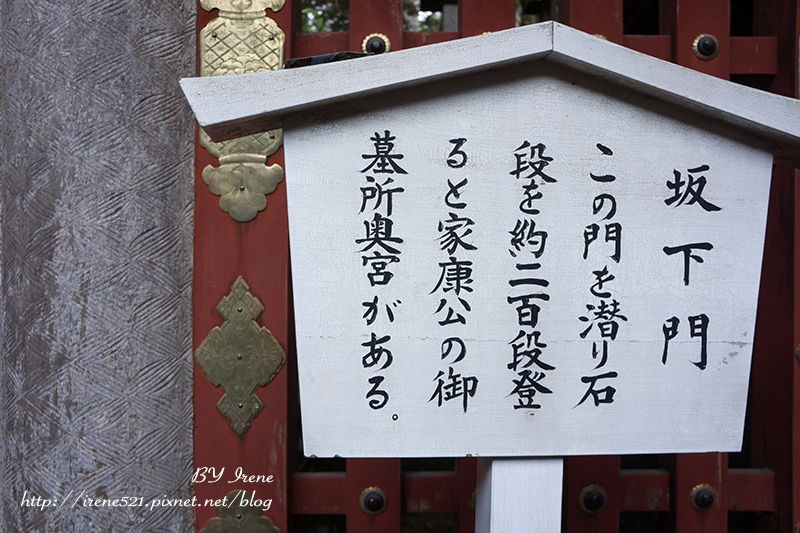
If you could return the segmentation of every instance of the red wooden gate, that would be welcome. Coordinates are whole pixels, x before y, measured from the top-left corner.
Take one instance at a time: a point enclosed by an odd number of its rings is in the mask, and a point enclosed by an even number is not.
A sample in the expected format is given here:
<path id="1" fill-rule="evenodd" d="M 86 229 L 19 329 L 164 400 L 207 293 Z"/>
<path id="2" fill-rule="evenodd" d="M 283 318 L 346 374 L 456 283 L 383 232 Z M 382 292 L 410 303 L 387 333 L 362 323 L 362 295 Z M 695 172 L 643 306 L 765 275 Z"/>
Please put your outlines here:
<path id="1" fill-rule="evenodd" d="M 259 319 L 286 349 L 289 360 L 273 381 L 257 393 L 265 405 L 241 439 L 214 405 L 222 394 L 198 369 L 195 373 L 195 466 L 223 468 L 232 475 L 239 466 L 245 474 L 272 474 L 272 483 L 214 483 L 198 478 L 194 488 L 199 501 L 222 497 L 236 487 L 273 500 L 267 515 L 283 532 L 358 532 L 474 531 L 475 462 L 471 459 L 319 459 L 303 457 L 299 445 L 299 420 L 293 352 L 286 200 L 284 184 L 268 196 L 268 207 L 250 222 L 237 222 L 219 209 L 219 201 L 202 182 L 201 170 L 217 161 L 197 145 L 194 299 L 194 347 L 222 320 L 214 309 L 240 274 L 266 308 Z M 800 257 L 795 235 L 800 234 L 800 189 L 795 171 L 776 164 L 773 176 L 744 445 L 742 453 L 568 458 L 563 498 L 564 532 L 661 531 L 700 532 L 745 531 L 800 532 L 800 352 L 793 349 L 800 344 L 800 284 L 795 285 Z M 645 53 L 713 75 L 789 96 L 796 96 L 798 76 L 797 52 L 800 7 L 792 0 L 667 0 L 624 3 L 620 0 L 562 0 L 556 3 L 523 1 L 522 8 L 543 7 L 569 25 Z M 288 0 L 280 11 L 268 13 L 287 34 L 286 57 L 303 57 L 361 48 L 365 35 L 382 32 L 395 50 L 513 27 L 516 23 L 514 0 L 460 0 L 458 32 L 403 32 L 403 0 L 349 0 L 349 31 L 333 33 L 300 33 L 301 0 Z M 359 497 L 367 487 L 380 487 L 389 502 L 384 513 L 371 517 L 359 506 Z M 692 43 L 702 34 L 715 36 L 717 54 L 695 53 Z M 198 530 L 216 514 L 211 506 L 196 507 Z M 198 28 L 203 28 L 218 14 L 198 8 Z M 281 149 L 268 162 L 283 164 Z"/>

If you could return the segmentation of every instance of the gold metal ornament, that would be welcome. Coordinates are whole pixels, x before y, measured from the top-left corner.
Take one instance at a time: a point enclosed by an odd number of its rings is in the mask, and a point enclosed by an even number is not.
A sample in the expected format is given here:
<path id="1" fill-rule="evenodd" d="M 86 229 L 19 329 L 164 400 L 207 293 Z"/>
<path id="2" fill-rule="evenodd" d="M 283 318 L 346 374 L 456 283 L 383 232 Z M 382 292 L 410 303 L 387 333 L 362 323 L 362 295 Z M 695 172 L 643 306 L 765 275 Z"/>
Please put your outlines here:
<path id="1" fill-rule="evenodd" d="M 214 76 L 282 69 L 285 52 L 285 34 L 274 21 L 266 16 L 265 9 L 276 11 L 283 7 L 284 0 L 202 0 L 201 5 L 205 10 L 220 9 L 219 16 L 211 21 L 199 34 L 200 76 Z M 220 208 L 238 222 L 250 221 L 267 206 L 267 197 L 283 179 L 284 173 L 279 164 L 266 165 L 267 158 L 278 150 L 282 143 L 282 130 L 278 129 L 217 143 L 201 130 L 199 143 L 219 160 L 219 167 L 208 165 L 202 172 L 203 179 L 213 194 L 220 196 Z"/>
<path id="2" fill-rule="evenodd" d="M 693 40 L 692 47 L 692 51 L 697 58 L 703 61 L 709 61 L 718 56 L 720 47 L 719 42 L 714 35 L 703 33 L 705 34 L 700 34 Z"/>
<path id="3" fill-rule="evenodd" d="M 389 37 L 382 33 L 373 33 L 366 35 L 362 41 L 361 48 L 363 53 L 386 53 L 391 51 L 391 43 Z"/>
<path id="4" fill-rule="evenodd" d="M 260 301 L 249 292 L 249 287 L 240 275 L 232 286 L 228 295 L 222 298 L 216 308 L 225 320 L 222 325 L 212 328 L 195 352 L 194 357 L 203 372 L 214 386 L 221 386 L 225 392 L 217 403 L 219 411 L 229 419 L 235 432 L 241 437 L 249 427 L 251 420 L 263 409 L 263 404 L 255 393 L 256 389 L 270 383 L 285 362 L 285 352 L 269 330 L 258 325 L 255 320 L 264 309 Z"/>
<path id="5" fill-rule="evenodd" d="M 359 506 L 362 511 L 369 516 L 377 516 L 383 513 L 388 508 L 388 496 L 384 490 L 376 486 L 371 486 L 364 489 L 359 496 Z"/>
<path id="6" fill-rule="evenodd" d="M 199 533 L 229 533 L 233 532 L 248 533 L 280 533 L 280 529 L 267 517 L 262 516 L 262 508 L 254 503 L 255 493 L 239 490 L 235 490 L 228 493 L 220 504 L 216 508 L 217 517 L 209 519 Z"/>
<path id="7" fill-rule="evenodd" d="M 200 0 L 201 7 L 207 11 L 214 9 L 219 9 L 221 13 L 251 13 L 264 12 L 267 8 L 275 12 L 283 8 L 286 0 Z"/>
<path id="8" fill-rule="evenodd" d="M 591 484 L 582 488 L 578 496 L 578 501 L 580 509 L 586 514 L 593 515 L 600 513 L 607 506 L 608 497 L 607 493 L 601 485 Z"/>
<path id="9" fill-rule="evenodd" d="M 712 486 L 705 483 L 696 485 L 692 488 L 689 495 L 691 504 L 694 510 L 701 512 L 707 512 L 717 507 L 719 500 L 719 495 L 717 490 Z"/>

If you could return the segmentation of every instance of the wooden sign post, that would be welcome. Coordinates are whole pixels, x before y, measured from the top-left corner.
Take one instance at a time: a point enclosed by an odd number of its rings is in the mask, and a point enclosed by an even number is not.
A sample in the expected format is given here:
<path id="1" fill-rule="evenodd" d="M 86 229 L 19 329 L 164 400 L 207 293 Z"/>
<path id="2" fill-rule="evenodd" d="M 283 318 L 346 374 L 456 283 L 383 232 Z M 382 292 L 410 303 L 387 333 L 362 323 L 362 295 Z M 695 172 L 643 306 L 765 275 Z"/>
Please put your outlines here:
<path id="1" fill-rule="evenodd" d="M 482 459 L 478 461 L 478 482 L 476 498 L 476 533 L 491 533 L 526 531 L 541 533 L 555 533 L 561 531 L 561 504 L 563 476 L 563 458 L 516 458 Z"/>
<path id="2" fill-rule="evenodd" d="M 540 524 L 538 531 L 559 530 L 562 455 L 734 451 L 741 447 L 773 151 L 796 162 L 800 111 L 798 102 L 735 85 L 656 60 L 554 23 L 333 65 L 226 78 L 183 80 L 184 87 L 201 123 L 212 136 L 243 133 L 284 123 L 297 348 L 305 454 L 354 457 L 465 456 L 548 459 L 500 459 L 482 463 L 479 475 L 478 530 L 513 531 L 512 523 Z M 231 109 L 206 109 L 204 90 L 237 92 Z M 259 95 L 268 84 L 274 90 L 272 105 Z"/>

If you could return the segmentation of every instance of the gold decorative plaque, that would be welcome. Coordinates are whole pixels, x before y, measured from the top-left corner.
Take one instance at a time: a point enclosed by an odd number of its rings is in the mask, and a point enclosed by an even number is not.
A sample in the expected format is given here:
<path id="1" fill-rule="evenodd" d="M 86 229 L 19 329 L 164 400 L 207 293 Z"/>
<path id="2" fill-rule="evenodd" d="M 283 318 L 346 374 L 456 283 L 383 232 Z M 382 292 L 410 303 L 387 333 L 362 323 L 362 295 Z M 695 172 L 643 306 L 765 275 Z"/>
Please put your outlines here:
<path id="1" fill-rule="evenodd" d="M 241 437 L 249 426 L 251 421 L 263 409 L 263 404 L 255 393 L 256 389 L 268 385 L 285 362 L 285 352 L 268 329 L 258 325 L 255 320 L 264 309 L 260 301 L 249 292 L 249 287 L 240 275 L 227 296 L 223 297 L 216 309 L 225 320 L 222 325 L 212 328 L 195 352 L 195 360 L 213 385 L 222 387 L 225 393 L 216 405 L 229 420 L 234 430 Z"/>
<path id="2" fill-rule="evenodd" d="M 280 529 L 274 525 L 270 518 L 262 516 L 262 509 L 253 500 L 256 494 L 238 490 L 234 490 L 227 494 L 222 505 L 216 507 L 217 517 L 209 519 L 200 531 L 202 533 L 229 533 L 233 532 L 250 533 L 280 533 Z"/>
<path id="3" fill-rule="evenodd" d="M 284 59 L 286 34 L 265 13 L 265 9 L 280 10 L 285 0 L 201 0 L 201 6 L 207 10 L 219 8 L 219 16 L 211 21 L 199 34 L 200 76 L 238 74 L 281 69 Z M 202 171 L 202 178 L 213 194 L 220 196 L 220 208 L 238 222 L 251 221 L 267 204 L 267 195 L 274 191 L 284 174 L 279 164 L 266 165 L 267 157 L 275 153 L 282 144 L 282 130 L 272 130 L 219 143 L 213 142 L 207 134 L 200 130 L 200 144 L 219 160 L 219 167 L 209 165 Z"/>

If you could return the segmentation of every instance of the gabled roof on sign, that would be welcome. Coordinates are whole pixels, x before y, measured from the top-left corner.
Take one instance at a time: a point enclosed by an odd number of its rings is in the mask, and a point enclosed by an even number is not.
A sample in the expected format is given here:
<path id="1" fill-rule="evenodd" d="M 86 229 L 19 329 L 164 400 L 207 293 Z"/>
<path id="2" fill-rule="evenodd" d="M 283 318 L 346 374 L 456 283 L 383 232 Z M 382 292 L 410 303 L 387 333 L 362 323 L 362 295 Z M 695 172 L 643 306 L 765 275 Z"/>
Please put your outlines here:
<path id="1" fill-rule="evenodd" d="M 648 56 L 555 22 L 544 23 L 353 60 L 292 69 L 229 76 L 182 79 L 181 85 L 201 127 L 215 140 L 222 140 L 279 127 L 284 115 L 349 100 L 504 66 L 533 61 L 549 61 L 575 69 L 597 78 L 632 89 L 694 112 L 710 116 L 771 140 L 774 144 L 776 156 L 800 167 L 800 101 L 743 86 Z"/>

